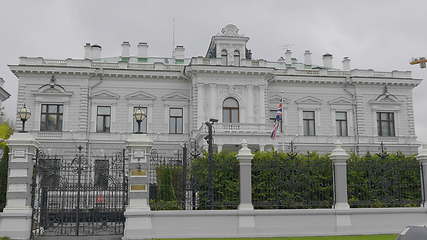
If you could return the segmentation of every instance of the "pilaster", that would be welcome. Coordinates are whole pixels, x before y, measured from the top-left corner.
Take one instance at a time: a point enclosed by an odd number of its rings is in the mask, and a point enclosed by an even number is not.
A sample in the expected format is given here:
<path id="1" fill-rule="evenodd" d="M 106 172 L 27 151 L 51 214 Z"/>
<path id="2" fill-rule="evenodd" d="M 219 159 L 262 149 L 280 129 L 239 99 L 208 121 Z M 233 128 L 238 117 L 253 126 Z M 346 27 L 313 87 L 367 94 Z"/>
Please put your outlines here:
<path id="1" fill-rule="evenodd" d="M 240 171 L 240 204 L 238 208 L 240 212 L 239 215 L 239 234 L 247 234 L 251 233 L 255 231 L 255 219 L 253 213 L 252 195 L 251 174 L 251 170 L 253 155 L 248 147 L 245 139 L 241 143 L 242 147 L 239 151 L 237 157 L 239 161 Z"/>
<path id="2" fill-rule="evenodd" d="M 32 210 L 31 205 L 31 193 L 34 162 L 34 158 L 39 147 L 39 144 L 30 133 L 14 133 L 7 142 L 9 146 L 10 150 L 9 162 L 8 181 L 7 201 L 6 206 L 2 214 L 2 218 L 0 228 L 0 236 L 6 236 L 12 239 L 30 239 Z"/>
<path id="3" fill-rule="evenodd" d="M 151 232 L 152 228 L 149 201 L 150 153 L 154 141 L 146 134 L 131 134 L 127 140 L 127 148 L 129 155 L 129 176 L 128 180 L 129 184 L 129 204 L 126 209 L 125 214 L 126 220 L 123 240 L 150 239 L 151 237 Z"/>

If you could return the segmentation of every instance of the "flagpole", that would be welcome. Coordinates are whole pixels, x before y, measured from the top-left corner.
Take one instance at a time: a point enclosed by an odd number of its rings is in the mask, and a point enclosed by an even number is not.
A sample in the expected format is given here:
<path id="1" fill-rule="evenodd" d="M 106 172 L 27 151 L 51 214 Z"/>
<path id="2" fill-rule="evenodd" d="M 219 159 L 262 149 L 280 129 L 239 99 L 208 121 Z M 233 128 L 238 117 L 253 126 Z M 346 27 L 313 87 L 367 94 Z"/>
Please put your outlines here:
<path id="1" fill-rule="evenodd" d="M 284 116 L 284 98 L 285 92 L 283 91 L 281 91 L 281 115 L 282 113 L 281 118 L 281 131 L 283 143 L 283 147 L 282 149 L 284 153 L 285 151 L 285 135 L 283 130 L 283 126 L 284 120 L 283 122 Z"/>

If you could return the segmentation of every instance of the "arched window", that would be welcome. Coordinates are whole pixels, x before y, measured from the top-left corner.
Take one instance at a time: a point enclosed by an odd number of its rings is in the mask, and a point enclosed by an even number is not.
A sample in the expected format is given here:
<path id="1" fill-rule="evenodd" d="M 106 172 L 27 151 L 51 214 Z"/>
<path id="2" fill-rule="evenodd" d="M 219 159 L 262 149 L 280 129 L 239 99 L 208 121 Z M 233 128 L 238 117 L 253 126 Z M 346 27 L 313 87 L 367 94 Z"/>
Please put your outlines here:
<path id="1" fill-rule="evenodd" d="M 235 50 L 234 53 L 234 65 L 239 66 L 240 66 L 240 52 L 237 50 Z"/>
<path id="2" fill-rule="evenodd" d="M 223 122 L 226 123 L 238 123 L 239 121 L 239 105 L 238 101 L 234 98 L 230 98 L 232 97 L 225 99 L 223 103 Z"/>
<path id="3" fill-rule="evenodd" d="M 221 55 L 222 61 L 224 65 L 228 65 L 228 61 L 227 57 L 228 55 L 227 50 L 223 49 L 221 52 Z"/>

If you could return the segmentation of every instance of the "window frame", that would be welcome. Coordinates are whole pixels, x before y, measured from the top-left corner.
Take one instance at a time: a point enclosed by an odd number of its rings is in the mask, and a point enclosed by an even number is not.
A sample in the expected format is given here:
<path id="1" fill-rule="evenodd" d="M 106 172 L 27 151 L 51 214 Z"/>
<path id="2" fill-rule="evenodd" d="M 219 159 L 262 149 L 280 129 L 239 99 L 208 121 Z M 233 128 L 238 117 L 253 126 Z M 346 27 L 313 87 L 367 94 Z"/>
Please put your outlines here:
<path id="1" fill-rule="evenodd" d="M 99 133 L 110 133 L 111 131 L 111 127 L 112 111 L 112 107 L 107 105 L 98 105 L 96 109 L 96 132 Z M 108 112 L 111 112 L 107 115 L 108 114 L 99 114 L 99 108 L 102 107 L 108 107 L 110 111 Z M 99 130 L 98 127 L 98 117 L 102 117 L 102 130 Z M 109 126 L 107 131 L 107 127 L 105 126 L 106 121 L 105 121 L 108 116 L 109 118 Z"/>
<path id="2" fill-rule="evenodd" d="M 224 65 L 228 65 L 228 51 L 226 49 L 222 49 L 220 55 L 221 53 L 221 59 L 224 59 L 222 60 Z"/>
<path id="3" fill-rule="evenodd" d="M 169 107 L 169 134 L 183 134 L 184 132 L 184 128 L 183 130 L 184 124 L 184 119 L 183 117 L 184 113 L 184 109 L 181 107 Z M 176 115 L 172 115 L 171 110 L 178 110 L 176 109 L 181 110 L 181 114 L 180 116 Z M 180 128 L 178 128 L 178 119 L 181 119 L 181 124 Z M 173 120 L 174 126 L 171 125 L 171 120 Z M 180 129 L 182 131 L 177 131 Z"/>
<path id="4" fill-rule="evenodd" d="M 240 123 L 240 106 L 239 102 L 236 98 L 232 97 L 228 97 L 224 99 L 222 106 L 222 119 L 223 123 L 230 123 L 228 124 L 235 123 Z M 237 107 L 225 107 L 224 104 L 228 99 L 232 99 L 233 100 L 237 103 Z M 237 111 L 237 121 L 233 121 L 233 111 Z M 226 116 L 225 112 L 228 112 L 228 121 L 225 121 Z"/>
<path id="5" fill-rule="evenodd" d="M 39 106 L 41 107 L 40 112 L 40 131 L 47 132 L 62 132 L 63 130 L 64 118 L 63 119 L 64 111 L 64 104 L 60 103 L 61 104 L 55 103 L 43 103 Z M 48 124 L 48 118 L 50 115 L 54 115 L 56 119 L 56 128 L 51 130 L 49 129 Z M 50 113 L 49 110 L 49 106 L 56 106 L 56 112 Z M 46 112 L 43 111 L 43 106 L 46 106 Z M 44 124 L 43 121 L 43 116 L 47 116 L 45 118 Z M 62 111 L 60 111 L 60 106 L 62 107 Z"/>
<path id="6" fill-rule="evenodd" d="M 316 136 L 316 111 L 312 110 L 303 110 L 302 113 L 303 131 L 303 135 L 306 136 Z M 307 119 L 304 117 L 304 113 L 306 112 L 310 112 L 313 113 L 313 118 L 311 119 Z M 312 131 L 309 130 L 311 130 L 310 128 L 311 124 L 310 126 L 311 121 L 313 127 Z M 307 121 L 307 125 L 308 129 L 306 133 L 306 123 Z M 310 133 L 312 132 L 313 134 Z"/>
<path id="7" fill-rule="evenodd" d="M 378 111 L 376 112 L 377 122 L 377 133 L 379 137 L 396 137 L 396 129 L 395 112 L 383 111 Z M 384 135 L 383 130 L 383 124 L 387 124 L 389 135 Z M 383 120 L 381 116 L 382 114 L 386 114 L 388 116 L 386 120 Z"/>
<path id="8" fill-rule="evenodd" d="M 335 114 L 336 131 L 336 135 L 339 137 L 345 137 L 349 136 L 348 129 L 348 112 L 346 111 L 336 111 Z M 345 119 L 338 119 L 338 113 L 344 113 L 345 115 Z M 345 124 L 345 130 L 343 135 L 343 133 L 343 124 Z"/>

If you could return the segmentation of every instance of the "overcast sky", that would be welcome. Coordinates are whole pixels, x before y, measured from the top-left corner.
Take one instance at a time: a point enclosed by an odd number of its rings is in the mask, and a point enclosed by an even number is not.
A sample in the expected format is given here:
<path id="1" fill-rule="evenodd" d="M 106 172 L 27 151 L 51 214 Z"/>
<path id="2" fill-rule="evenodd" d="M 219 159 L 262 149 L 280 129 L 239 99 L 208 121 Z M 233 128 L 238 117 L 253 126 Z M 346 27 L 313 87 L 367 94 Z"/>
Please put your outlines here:
<path id="1" fill-rule="evenodd" d="M 16 111 L 17 79 L 9 70 L 7 64 L 18 64 L 18 56 L 40 56 L 48 58 L 83 58 L 83 44 L 87 42 L 100 44 L 103 48 L 102 56 L 120 56 L 120 45 L 122 41 L 130 41 L 134 52 L 136 44 L 141 41 L 150 43 L 150 56 L 170 56 L 172 47 L 172 19 L 175 18 L 176 45 L 185 45 L 187 57 L 205 55 L 211 36 L 219 32 L 224 25 L 232 23 L 240 27 L 240 33 L 250 37 L 248 47 L 252 50 L 254 58 L 276 60 L 283 55 L 283 46 L 288 46 L 301 61 L 305 49 L 313 51 L 313 63 L 321 64 L 321 55 L 328 52 L 334 55 L 334 66 L 341 66 L 340 61 L 345 55 L 351 58 L 352 68 L 371 69 L 380 71 L 407 70 L 413 71 L 413 77 L 423 79 L 427 78 L 427 70 L 407 64 L 412 57 L 427 56 L 427 1 L 393 0 L 343 0 L 329 1 L 245 0 L 206 1 L 202 0 L 138 1 L 41 0 L 36 1 L 0 0 L 0 75 L 6 82 L 4 87 L 12 96 L 5 104 L 7 115 L 12 118 Z M 420 141 L 427 142 L 427 80 L 415 89 L 414 96 L 416 123 L 416 131 Z"/>

